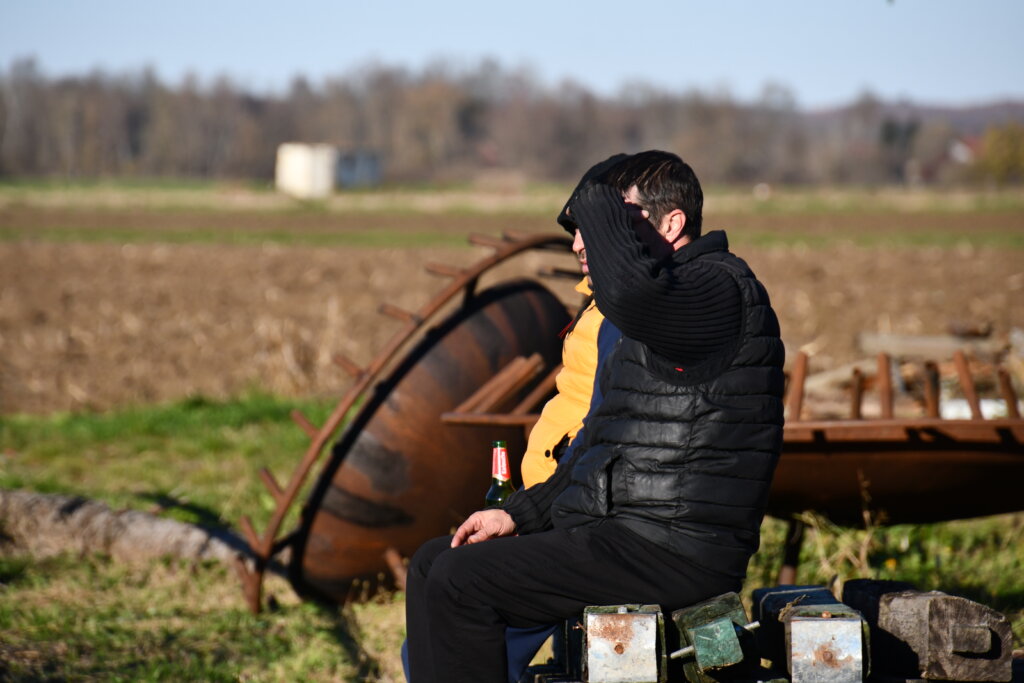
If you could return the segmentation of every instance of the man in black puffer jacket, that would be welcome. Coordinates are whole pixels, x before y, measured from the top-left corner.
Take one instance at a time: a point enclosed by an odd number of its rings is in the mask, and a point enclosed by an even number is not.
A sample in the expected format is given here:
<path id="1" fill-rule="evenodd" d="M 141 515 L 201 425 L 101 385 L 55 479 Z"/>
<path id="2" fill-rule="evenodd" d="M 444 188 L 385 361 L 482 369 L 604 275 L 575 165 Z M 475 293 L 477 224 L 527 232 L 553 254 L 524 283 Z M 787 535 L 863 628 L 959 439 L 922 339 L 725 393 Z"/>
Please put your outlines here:
<path id="1" fill-rule="evenodd" d="M 669 611 L 740 587 L 750 555 L 756 551 L 770 483 L 782 442 L 783 345 L 767 293 L 743 261 L 730 253 L 723 231 L 701 235 L 702 192 L 692 169 L 673 154 L 654 151 L 630 156 L 575 192 L 559 220 L 575 237 L 574 250 L 592 279 L 598 307 L 621 335 L 599 339 L 598 382 L 589 415 L 550 480 L 512 495 L 503 509 L 476 512 L 450 537 L 425 543 L 411 563 L 408 582 L 407 619 L 412 683 L 431 681 L 504 682 L 504 629 L 565 620 L 591 604 L 657 603 Z"/>

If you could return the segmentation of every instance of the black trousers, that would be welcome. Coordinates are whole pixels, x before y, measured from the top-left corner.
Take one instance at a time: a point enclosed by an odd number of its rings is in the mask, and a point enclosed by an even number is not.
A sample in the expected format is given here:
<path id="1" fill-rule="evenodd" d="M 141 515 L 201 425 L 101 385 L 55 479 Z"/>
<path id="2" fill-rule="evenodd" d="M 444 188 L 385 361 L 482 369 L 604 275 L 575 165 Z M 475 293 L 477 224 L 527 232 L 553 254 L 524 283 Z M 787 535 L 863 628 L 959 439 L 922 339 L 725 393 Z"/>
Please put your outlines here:
<path id="1" fill-rule="evenodd" d="M 580 614 L 585 606 L 634 603 L 662 605 L 665 610 L 677 609 L 740 587 L 739 579 L 712 574 L 610 520 L 594 525 L 495 539 L 451 550 L 449 537 L 436 538 L 424 544 L 411 560 L 407 581 L 406 611 L 411 683 L 455 682 L 476 683 L 506 683 L 505 627 L 526 627 L 555 623 Z"/>

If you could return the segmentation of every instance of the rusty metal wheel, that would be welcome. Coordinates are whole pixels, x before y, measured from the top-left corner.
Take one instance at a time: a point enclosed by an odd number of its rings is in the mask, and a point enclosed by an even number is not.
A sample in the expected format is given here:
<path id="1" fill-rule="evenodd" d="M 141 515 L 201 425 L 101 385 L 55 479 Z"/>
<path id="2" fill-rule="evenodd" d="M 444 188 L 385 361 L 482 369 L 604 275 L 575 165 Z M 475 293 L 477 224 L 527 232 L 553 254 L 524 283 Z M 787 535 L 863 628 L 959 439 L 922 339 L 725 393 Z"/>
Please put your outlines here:
<path id="1" fill-rule="evenodd" d="M 239 558 L 236 565 L 249 606 L 255 613 L 261 609 L 263 576 L 274 557 L 290 547 L 288 574 L 298 592 L 340 602 L 352 596 L 352 583 L 378 585 L 401 554 L 411 554 L 421 542 L 446 531 L 479 506 L 488 483 L 489 441 L 507 439 L 515 452 L 523 451 L 523 424 L 499 424 L 485 430 L 442 422 L 442 414 L 452 410 L 518 360 L 518 381 L 505 384 L 503 397 L 513 400 L 527 394 L 526 402 L 541 397 L 550 385 L 535 381 L 560 363 L 560 331 L 570 318 L 565 307 L 551 292 L 534 280 L 510 281 L 477 293 L 476 286 L 483 273 L 529 249 L 569 252 L 571 241 L 562 234 L 494 237 L 470 236 L 470 243 L 494 249 L 492 254 L 466 269 L 427 263 L 427 270 L 452 281 L 416 313 L 383 304 L 379 311 L 405 324 L 365 369 L 342 357 L 335 360 L 356 379 L 322 427 L 317 427 L 299 413 L 292 416 L 311 438 L 311 444 L 284 487 L 265 468 L 260 476 L 277 504 L 270 522 L 259 534 L 247 516 L 240 521 L 253 558 Z M 356 410 L 319 474 L 303 509 L 298 529 L 278 537 L 284 519 L 328 443 L 332 442 L 351 410 Z M 461 299 L 461 305 L 449 313 L 451 303 Z"/>
<path id="2" fill-rule="evenodd" d="M 508 440 L 512 454 L 523 452 L 522 430 L 513 426 L 495 426 L 487 430 L 442 424 L 440 415 L 456 407 L 516 357 L 540 354 L 544 367 L 552 367 L 560 361 L 561 342 L 558 335 L 569 319 L 566 310 L 557 298 L 537 283 L 520 279 L 483 292 L 422 340 L 370 397 L 336 445 L 305 508 L 300 533 L 293 548 L 290 575 L 293 585 L 303 592 L 342 602 L 351 594 L 354 579 L 376 585 L 381 576 L 390 579 L 384 554 L 390 548 L 409 557 L 424 540 L 447 532 L 473 511 L 482 507 L 490 470 L 490 440 Z"/>

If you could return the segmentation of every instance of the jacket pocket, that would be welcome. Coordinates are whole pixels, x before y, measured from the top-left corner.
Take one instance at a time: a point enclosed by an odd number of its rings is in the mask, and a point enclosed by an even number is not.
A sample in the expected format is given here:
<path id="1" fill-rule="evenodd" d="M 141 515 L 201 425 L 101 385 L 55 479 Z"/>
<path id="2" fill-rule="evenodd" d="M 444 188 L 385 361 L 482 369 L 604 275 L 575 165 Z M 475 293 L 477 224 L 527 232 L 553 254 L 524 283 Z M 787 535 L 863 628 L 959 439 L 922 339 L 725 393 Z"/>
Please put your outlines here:
<path id="1" fill-rule="evenodd" d="M 613 467 L 619 455 L 615 446 L 599 445 L 590 449 L 577 463 L 573 472 L 573 483 L 578 488 L 576 505 L 580 512 L 594 516 L 605 516 L 610 510 L 612 498 L 610 488 Z"/>

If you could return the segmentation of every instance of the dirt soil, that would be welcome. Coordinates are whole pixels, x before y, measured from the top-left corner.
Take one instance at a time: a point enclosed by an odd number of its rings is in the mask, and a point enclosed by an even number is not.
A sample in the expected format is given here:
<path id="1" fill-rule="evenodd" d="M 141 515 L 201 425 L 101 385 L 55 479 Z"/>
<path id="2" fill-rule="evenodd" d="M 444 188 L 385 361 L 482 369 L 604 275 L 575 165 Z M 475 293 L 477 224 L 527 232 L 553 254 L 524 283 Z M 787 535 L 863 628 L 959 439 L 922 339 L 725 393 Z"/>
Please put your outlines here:
<path id="1" fill-rule="evenodd" d="M 415 311 L 447 282 L 423 271 L 427 260 L 466 266 L 490 253 L 482 248 L 370 248 L 261 245 L 56 242 L 19 240 L 0 243 L 0 409 L 2 413 L 94 410 L 180 398 L 194 394 L 224 398 L 253 388 L 285 395 L 338 395 L 351 380 L 330 359 L 337 352 L 365 365 L 398 329 L 399 323 L 376 312 L 383 302 Z M 804 347 L 812 352 L 812 371 L 824 370 L 865 357 L 855 343 L 859 332 L 883 331 L 910 334 L 942 334 L 952 323 L 991 324 L 997 336 L 1024 325 L 1024 261 L 1021 250 L 980 247 L 869 248 L 834 242 L 822 247 L 745 247 L 737 229 L 734 250 L 747 259 L 771 293 L 789 352 Z M 503 229 L 551 232 L 550 219 L 479 216 L 305 218 L 232 213 L 51 211 L 10 207 L 0 212 L 0 226 L 59 225 L 78 229 L 157 226 L 163 231 L 217 225 L 229 230 L 336 230 L 403 225 L 415 230 L 497 234 Z M 831 220 L 762 216 L 720 216 L 717 225 L 756 223 L 759 231 L 800 229 L 806 232 L 885 231 L 886 222 L 863 216 L 839 216 Z M 533 274 L 542 265 L 574 266 L 570 258 L 534 253 L 518 258 L 488 280 Z M 936 221 L 964 221 L 964 216 L 900 216 L 901 228 L 926 234 Z M 996 217 L 988 228 L 1020 232 L 1021 216 Z M 580 300 L 562 280 L 553 285 L 572 307 Z"/>

